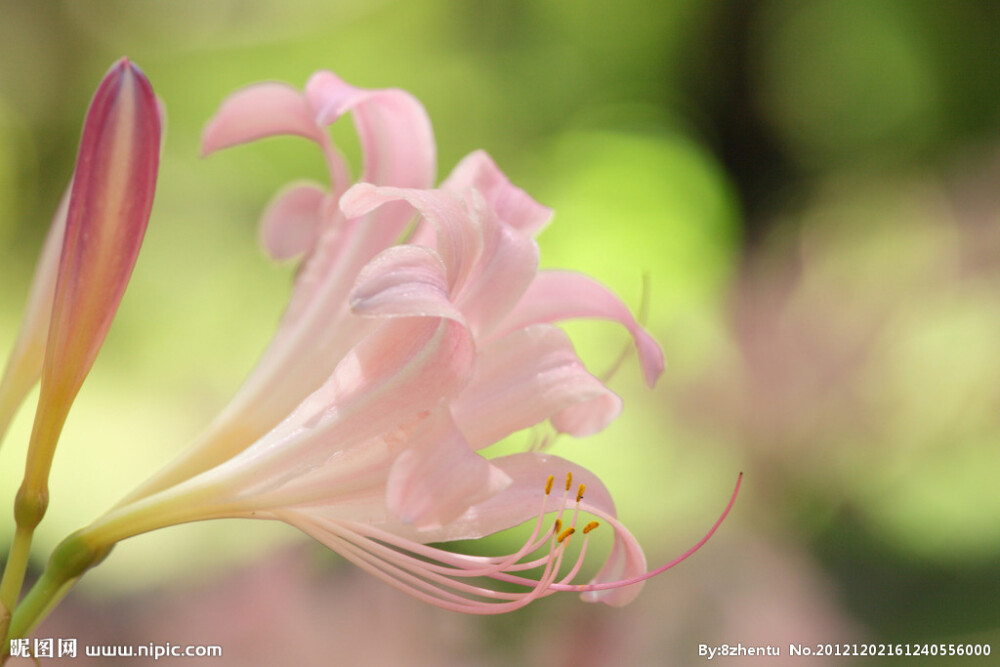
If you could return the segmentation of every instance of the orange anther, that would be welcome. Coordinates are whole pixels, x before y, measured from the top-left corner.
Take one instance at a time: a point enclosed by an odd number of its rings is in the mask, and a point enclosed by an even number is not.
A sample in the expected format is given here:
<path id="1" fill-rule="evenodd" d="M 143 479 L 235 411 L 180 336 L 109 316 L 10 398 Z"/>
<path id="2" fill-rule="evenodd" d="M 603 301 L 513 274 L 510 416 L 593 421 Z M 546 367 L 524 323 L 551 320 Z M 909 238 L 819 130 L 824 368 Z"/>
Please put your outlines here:
<path id="1" fill-rule="evenodd" d="M 569 537 L 575 533 L 575 528 L 570 527 L 558 535 L 556 539 L 557 543 L 561 543 Z"/>

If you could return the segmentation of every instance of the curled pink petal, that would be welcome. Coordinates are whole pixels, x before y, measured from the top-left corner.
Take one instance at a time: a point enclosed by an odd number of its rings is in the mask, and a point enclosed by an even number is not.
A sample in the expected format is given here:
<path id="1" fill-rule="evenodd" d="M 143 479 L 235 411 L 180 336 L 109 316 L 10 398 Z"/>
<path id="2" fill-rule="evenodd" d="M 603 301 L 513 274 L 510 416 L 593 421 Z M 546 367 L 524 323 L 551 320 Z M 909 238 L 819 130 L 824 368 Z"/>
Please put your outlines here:
<path id="1" fill-rule="evenodd" d="M 277 83 L 260 83 L 245 88 L 230 95 L 223 103 L 203 130 L 201 151 L 202 155 L 208 155 L 218 150 L 266 137 L 280 135 L 297 135 L 321 143 L 325 140 L 322 130 L 315 122 L 305 98 L 300 92 L 285 84 Z"/>
<path id="2" fill-rule="evenodd" d="M 433 412 L 410 441 L 406 449 L 396 460 L 389 472 L 386 495 L 388 509 L 405 523 L 422 530 L 438 528 L 462 514 L 472 505 L 497 493 L 510 484 L 510 477 L 471 450 L 449 414 L 447 407 L 441 407 Z"/>
<path id="3" fill-rule="evenodd" d="M 499 327 L 500 333 L 517 329 L 537 322 L 553 322 L 575 318 L 595 318 L 615 320 L 624 326 L 633 336 L 646 384 L 653 387 L 664 368 L 663 354 L 658 344 L 637 322 L 617 296 L 597 281 L 585 275 L 567 271 L 550 270 L 540 272 L 520 302 Z"/>
<path id="4" fill-rule="evenodd" d="M 340 200 L 341 209 L 350 218 L 364 215 L 382 206 L 402 200 L 412 206 L 437 232 L 437 251 L 443 261 L 448 272 L 449 288 L 453 290 L 463 284 L 474 267 L 482 249 L 483 239 L 480 221 L 473 216 L 462 197 L 440 190 L 420 190 L 407 188 L 377 187 L 362 183 L 352 187 Z"/>
<path id="5" fill-rule="evenodd" d="M 399 89 L 365 90 L 349 85 L 332 73 L 323 71 L 314 74 L 306 84 L 306 95 L 319 125 L 328 125 L 348 111 L 352 112 L 362 148 L 364 162 L 361 180 L 379 185 L 392 185 L 400 187 L 427 188 L 433 184 L 436 170 L 436 150 L 430 121 L 422 105 L 410 94 Z"/>
<path id="6" fill-rule="evenodd" d="M 485 151 L 476 151 L 465 157 L 455 168 L 443 184 L 442 188 L 461 192 L 470 189 L 480 193 L 504 223 L 526 234 L 535 235 L 549 223 L 553 215 L 553 210 L 540 204 L 524 191 L 512 184 Z"/>
<path id="7" fill-rule="evenodd" d="M 296 184 L 283 189 L 270 203 L 262 216 L 260 226 L 260 242 L 271 257 L 277 260 L 291 259 L 311 251 L 315 244 L 320 233 L 324 214 L 324 202 L 328 194 L 318 186 L 311 184 Z"/>
<path id="8" fill-rule="evenodd" d="M 475 375 L 471 383 L 455 401 L 453 411 L 457 422 L 472 446 L 478 448 L 485 447 L 510 434 L 553 417 L 555 427 L 576 436 L 589 435 L 602 429 L 621 412 L 621 400 L 583 367 L 566 334 L 556 327 L 542 324 L 510 333 L 480 351 Z M 575 407 L 579 410 L 567 413 Z"/>
<path id="9" fill-rule="evenodd" d="M 445 267 L 435 251 L 421 246 L 397 246 L 386 250 L 361 271 L 350 297 L 350 305 L 354 313 L 367 316 L 404 316 L 445 317 L 464 323 L 464 317 L 450 302 Z"/>

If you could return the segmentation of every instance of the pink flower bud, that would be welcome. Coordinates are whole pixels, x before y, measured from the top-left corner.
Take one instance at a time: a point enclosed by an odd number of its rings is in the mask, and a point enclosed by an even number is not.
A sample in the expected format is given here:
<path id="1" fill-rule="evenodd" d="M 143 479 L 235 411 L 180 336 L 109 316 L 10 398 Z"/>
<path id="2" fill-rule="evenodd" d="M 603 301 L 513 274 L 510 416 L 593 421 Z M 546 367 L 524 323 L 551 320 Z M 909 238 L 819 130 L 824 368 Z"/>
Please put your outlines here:
<path id="1" fill-rule="evenodd" d="M 24 490 L 33 485 L 37 491 L 43 488 L 54 448 L 71 404 L 90 369 L 105 338 L 133 270 L 150 215 L 159 161 L 161 126 L 157 102 L 149 81 L 135 65 L 123 58 L 111 68 L 96 91 L 86 117 L 70 196 L 47 341 L 41 373 L 41 390 L 33 433 Z"/>

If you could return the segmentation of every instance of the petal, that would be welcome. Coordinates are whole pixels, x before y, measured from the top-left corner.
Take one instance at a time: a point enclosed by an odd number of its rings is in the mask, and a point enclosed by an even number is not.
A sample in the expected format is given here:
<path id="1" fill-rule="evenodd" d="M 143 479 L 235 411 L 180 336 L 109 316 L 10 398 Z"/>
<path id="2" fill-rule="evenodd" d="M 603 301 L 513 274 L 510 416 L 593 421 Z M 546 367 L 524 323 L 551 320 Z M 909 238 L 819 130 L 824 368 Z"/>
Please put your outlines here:
<path id="1" fill-rule="evenodd" d="M 251 85 L 230 95 L 222 104 L 203 131 L 201 153 L 205 156 L 220 149 L 275 135 L 298 135 L 322 144 L 325 137 L 310 112 L 310 108 L 303 94 L 288 85 L 274 82 Z"/>
<path id="2" fill-rule="evenodd" d="M 482 250 L 483 235 L 480 221 L 470 211 L 462 198 L 452 193 L 439 190 L 424 190 L 389 187 L 375 187 L 363 182 L 352 187 L 340 200 L 341 209 L 349 217 L 364 215 L 388 203 L 403 200 L 419 212 L 422 217 L 434 227 L 437 235 L 436 248 L 448 272 L 448 283 L 451 291 L 465 282 Z"/>
<path id="3" fill-rule="evenodd" d="M 456 299 L 459 308 L 465 316 L 476 336 L 486 336 L 499 324 L 523 296 L 537 273 L 539 258 L 538 245 L 532 237 L 498 220 L 495 213 L 476 191 L 468 191 L 466 195 L 467 204 L 482 224 L 484 248 L 475 270 L 467 284 Z"/>
<path id="4" fill-rule="evenodd" d="M 442 188 L 461 192 L 468 189 L 473 189 L 479 191 L 505 224 L 509 225 L 528 235 L 535 235 L 548 224 L 553 215 L 552 209 L 539 204 L 524 191 L 511 183 L 485 151 L 476 151 L 464 158 L 456 167 L 442 185 Z"/>
<path id="5" fill-rule="evenodd" d="M 472 446 L 477 449 L 487 446 L 508 435 L 551 418 L 557 429 L 579 437 L 596 433 L 617 417 L 621 410 L 621 399 L 584 368 L 565 333 L 556 327 L 548 325 L 535 325 L 507 335 L 480 351 L 473 380 L 454 402 L 453 409 L 456 421 Z"/>
<path id="6" fill-rule="evenodd" d="M 646 559 L 641 547 L 631 534 L 619 523 L 615 528 L 615 539 L 611 552 L 599 572 L 589 583 L 596 584 L 619 582 L 646 574 Z M 640 581 L 630 585 L 603 590 L 582 592 L 581 599 L 588 602 L 600 602 L 617 607 L 624 606 L 636 598 L 644 586 Z"/>
<path id="7" fill-rule="evenodd" d="M 323 204 L 327 194 L 323 189 L 313 184 L 297 184 L 286 187 L 274 198 L 262 215 L 260 226 L 260 243 L 274 260 L 286 260 L 310 252 L 314 246 L 320 233 L 323 219 L 324 208 Z"/>
<path id="8" fill-rule="evenodd" d="M 573 318 L 598 318 L 618 321 L 631 333 L 638 352 L 640 362 L 646 383 L 652 388 L 664 368 L 663 354 L 658 344 L 637 322 L 617 296 L 594 279 L 579 273 L 552 270 L 540 272 L 522 299 L 501 325 L 499 333 L 511 331 L 539 322 L 553 322 Z"/>
<path id="9" fill-rule="evenodd" d="M 450 302 L 444 264 L 434 250 L 420 246 L 397 246 L 385 250 L 362 270 L 350 297 L 350 305 L 354 313 L 366 316 L 409 316 L 446 317 L 464 323 L 462 315 Z"/>
<path id="10" fill-rule="evenodd" d="M 435 410 L 413 437 L 409 445 L 393 465 L 389 475 L 386 494 L 388 508 L 402 521 L 421 530 L 436 529 L 464 513 L 470 506 L 499 492 L 512 482 L 508 476 L 471 450 L 452 419 L 446 405 Z"/>
<path id="11" fill-rule="evenodd" d="M 436 150 L 430 121 L 422 105 L 410 94 L 399 89 L 367 90 L 349 85 L 331 72 L 321 71 L 312 76 L 306 86 L 306 96 L 319 125 L 328 125 L 348 111 L 352 112 L 362 148 L 364 163 L 361 180 L 379 185 L 420 188 L 431 187 L 435 179 L 436 163 Z"/>

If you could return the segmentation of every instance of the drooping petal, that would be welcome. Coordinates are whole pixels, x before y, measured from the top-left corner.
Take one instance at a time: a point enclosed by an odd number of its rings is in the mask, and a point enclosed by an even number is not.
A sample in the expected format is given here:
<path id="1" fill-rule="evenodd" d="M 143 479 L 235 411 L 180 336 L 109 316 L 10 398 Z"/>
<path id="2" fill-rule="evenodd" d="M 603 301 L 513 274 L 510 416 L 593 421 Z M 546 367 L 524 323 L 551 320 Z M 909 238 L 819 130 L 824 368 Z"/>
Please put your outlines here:
<path id="1" fill-rule="evenodd" d="M 384 251 L 362 270 L 350 297 L 350 307 L 357 315 L 391 317 L 405 316 L 446 317 L 465 324 L 463 316 L 453 305 L 450 300 L 444 264 L 435 251 L 422 246 L 395 246 Z"/>
<path id="2" fill-rule="evenodd" d="M 0 381 L 0 444 L 17 410 L 40 376 L 51 317 L 56 282 L 66 222 L 70 192 L 68 188 L 61 200 L 46 237 L 29 291 L 26 308 L 18 336 Z"/>
<path id="3" fill-rule="evenodd" d="M 464 158 L 455 168 L 442 185 L 441 188 L 460 192 L 470 189 L 479 191 L 503 222 L 528 235 L 535 235 L 548 224 L 553 215 L 553 210 L 537 202 L 524 191 L 511 183 L 486 152 L 480 150 L 472 153 Z"/>
<path id="4" fill-rule="evenodd" d="M 414 434 L 406 449 L 396 460 L 389 474 L 386 493 L 387 508 L 401 520 L 421 530 L 438 528 L 462 514 L 472 505 L 494 495 L 510 484 L 510 479 L 506 474 L 472 451 L 453 421 L 447 406 L 440 406 L 421 426 L 420 430 Z"/>
<path id="5" fill-rule="evenodd" d="M 331 72 L 324 71 L 313 74 L 306 86 L 306 96 L 320 125 L 328 125 L 348 111 L 352 112 L 362 148 L 364 164 L 361 181 L 382 185 L 392 185 L 400 187 L 427 188 L 433 184 L 436 170 L 436 150 L 430 121 L 422 105 L 409 93 L 398 89 L 366 90 L 349 85 Z"/>
<path id="6" fill-rule="evenodd" d="M 287 260 L 310 252 L 314 246 L 320 233 L 323 221 L 324 205 L 327 194 L 323 189 L 313 184 L 303 184 L 299 183 L 285 188 L 274 198 L 262 215 L 260 225 L 260 243 L 274 260 Z"/>
<path id="7" fill-rule="evenodd" d="M 575 318 L 595 318 L 615 320 L 625 326 L 633 337 L 646 383 L 652 387 L 664 369 L 663 354 L 658 344 L 637 322 L 617 296 L 597 281 L 585 275 L 569 271 L 549 270 L 540 272 L 520 302 L 499 327 L 497 335 L 540 322 L 553 322 Z"/>
<path id="8" fill-rule="evenodd" d="M 554 326 L 539 324 L 508 334 L 480 351 L 474 379 L 456 400 L 453 409 L 456 421 L 472 446 L 478 449 L 487 446 L 512 433 L 551 418 L 557 429 L 579 437 L 590 435 L 602 429 L 621 412 L 621 399 L 584 368 L 565 333 Z"/>
<path id="9" fill-rule="evenodd" d="M 280 135 L 298 135 L 322 144 L 324 137 L 322 129 L 317 125 L 304 95 L 287 84 L 269 82 L 249 86 L 230 95 L 222 104 L 203 131 L 201 151 L 203 156 L 224 148 L 266 137 Z"/>
<path id="10" fill-rule="evenodd" d="M 407 188 L 375 187 L 363 182 L 352 187 L 340 200 L 340 207 L 348 217 L 364 215 L 385 205 L 402 200 L 412 206 L 435 229 L 437 236 L 436 250 L 442 259 L 448 272 L 449 289 L 453 290 L 465 282 L 482 250 L 483 234 L 480 220 L 474 216 L 460 196 L 441 190 L 420 190 Z"/>

